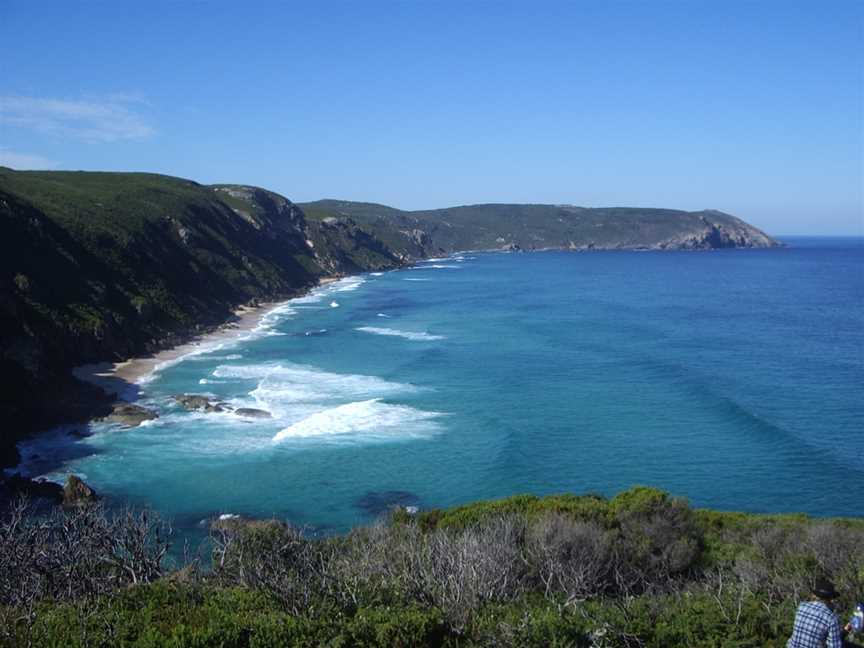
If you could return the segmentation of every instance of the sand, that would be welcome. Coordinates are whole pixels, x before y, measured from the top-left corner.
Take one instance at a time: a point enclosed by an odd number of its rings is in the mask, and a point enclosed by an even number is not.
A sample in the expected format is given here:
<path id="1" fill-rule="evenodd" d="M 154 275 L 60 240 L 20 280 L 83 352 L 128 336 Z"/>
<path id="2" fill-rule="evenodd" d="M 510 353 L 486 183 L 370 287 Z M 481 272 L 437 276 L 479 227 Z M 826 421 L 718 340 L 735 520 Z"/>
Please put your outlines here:
<path id="1" fill-rule="evenodd" d="M 101 387 L 104 391 L 122 396 L 136 392 L 135 386 L 152 374 L 157 367 L 174 361 L 181 357 L 202 349 L 209 349 L 223 343 L 232 342 L 244 336 L 257 327 L 266 314 L 291 300 L 278 302 L 268 302 L 254 306 L 243 306 L 235 310 L 233 318 L 213 331 L 194 338 L 183 344 L 163 350 L 151 355 L 131 358 L 125 361 L 112 363 L 106 362 L 83 365 L 73 368 L 73 376 Z M 336 277 L 320 279 L 319 285 L 324 285 L 340 280 Z"/>

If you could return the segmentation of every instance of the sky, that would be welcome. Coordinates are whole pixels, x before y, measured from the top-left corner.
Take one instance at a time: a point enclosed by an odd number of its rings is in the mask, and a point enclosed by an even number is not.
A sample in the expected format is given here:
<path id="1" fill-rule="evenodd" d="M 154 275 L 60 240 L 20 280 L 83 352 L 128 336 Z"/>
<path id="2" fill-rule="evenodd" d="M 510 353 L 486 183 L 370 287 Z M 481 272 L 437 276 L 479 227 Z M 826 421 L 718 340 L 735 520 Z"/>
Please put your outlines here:
<path id="1" fill-rule="evenodd" d="M 19 169 L 146 171 L 186 177 L 202 183 L 232 182 L 266 187 L 298 202 L 327 198 L 379 202 L 407 210 L 490 202 L 566 203 L 587 206 L 633 206 L 723 210 L 774 234 L 864 235 L 864 0 L 801 2 L 686 1 L 362 2 L 173 2 L 0 0 L 0 164 Z"/>

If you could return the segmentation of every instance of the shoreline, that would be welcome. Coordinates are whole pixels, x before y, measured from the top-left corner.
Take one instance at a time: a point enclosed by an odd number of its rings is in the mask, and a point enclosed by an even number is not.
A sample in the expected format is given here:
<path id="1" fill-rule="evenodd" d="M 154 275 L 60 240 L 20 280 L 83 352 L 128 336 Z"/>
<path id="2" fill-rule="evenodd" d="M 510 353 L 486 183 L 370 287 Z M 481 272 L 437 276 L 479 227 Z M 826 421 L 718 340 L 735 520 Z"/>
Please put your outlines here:
<path id="1" fill-rule="evenodd" d="M 82 365 L 72 368 L 71 373 L 75 378 L 99 387 L 109 396 L 114 396 L 116 401 L 135 400 L 140 386 L 158 370 L 180 361 L 184 357 L 208 352 L 243 339 L 245 335 L 254 333 L 261 325 L 267 315 L 296 299 L 306 296 L 316 289 L 346 278 L 340 277 L 321 277 L 318 284 L 287 299 L 237 307 L 229 320 L 219 325 L 213 330 L 199 334 L 184 342 L 145 356 L 136 356 L 117 362 L 107 361 Z"/>

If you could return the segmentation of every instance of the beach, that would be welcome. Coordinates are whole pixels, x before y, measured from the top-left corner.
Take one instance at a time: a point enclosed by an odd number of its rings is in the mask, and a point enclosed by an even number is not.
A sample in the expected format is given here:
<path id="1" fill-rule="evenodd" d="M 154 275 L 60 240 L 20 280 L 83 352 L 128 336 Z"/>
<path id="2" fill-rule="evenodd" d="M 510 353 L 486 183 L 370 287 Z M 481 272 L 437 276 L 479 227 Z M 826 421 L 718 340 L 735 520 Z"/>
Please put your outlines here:
<path id="1" fill-rule="evenodd" d="M 120 362 L 104 362 L 81 365 L 72 370 L 73 375 L 79 379 L 98 386 L 110 394 L 117 394 L 121 399 L 138 392 L 134 387 L 144 381 L 157 370 L 175 363 L 185 357 L 213 350 L 246 338 L 254 333 L 261 325 L 266 315 L 303 295 L 298 295 L 289 299 L 279 301 L 259 303 L 255 306 L 243 305 L 234 310 L 231 318 L 214 330 L 197 336 L 182 344 L 168 348 L 150 355 L 134 357 Z M 343 277 L 327 277 L 319 280 L 317 288 L 338 281 Z"/>

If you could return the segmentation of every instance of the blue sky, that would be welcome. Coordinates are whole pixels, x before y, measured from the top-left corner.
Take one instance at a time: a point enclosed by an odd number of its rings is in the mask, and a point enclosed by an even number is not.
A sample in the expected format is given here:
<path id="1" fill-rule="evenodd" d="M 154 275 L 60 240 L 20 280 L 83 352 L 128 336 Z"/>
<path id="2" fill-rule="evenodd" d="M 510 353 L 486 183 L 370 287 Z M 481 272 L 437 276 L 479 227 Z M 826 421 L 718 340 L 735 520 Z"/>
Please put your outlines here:
<path id="1" fill-rule="evenodd" d="M 204 183 L 233 182 L 266 186 L 298 202 L 326 197 L 381 202 L 408 210 L 486 202 L 533 202 L 722 209 L 776 234 L 864 234 L 863 200 L 864 2 L 343 2 L 54 2 L 0 0 L 0 163 L 19 168 L 141 170 L 184 176 Z"/>

